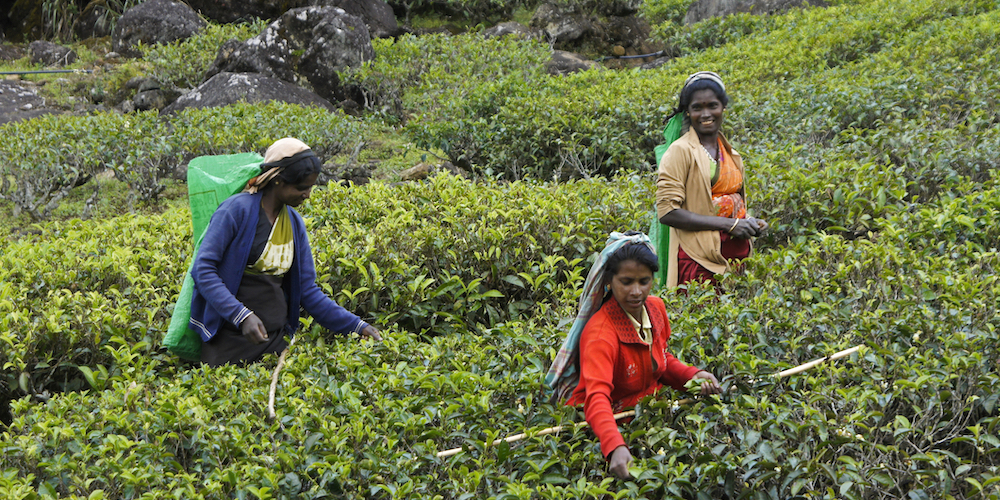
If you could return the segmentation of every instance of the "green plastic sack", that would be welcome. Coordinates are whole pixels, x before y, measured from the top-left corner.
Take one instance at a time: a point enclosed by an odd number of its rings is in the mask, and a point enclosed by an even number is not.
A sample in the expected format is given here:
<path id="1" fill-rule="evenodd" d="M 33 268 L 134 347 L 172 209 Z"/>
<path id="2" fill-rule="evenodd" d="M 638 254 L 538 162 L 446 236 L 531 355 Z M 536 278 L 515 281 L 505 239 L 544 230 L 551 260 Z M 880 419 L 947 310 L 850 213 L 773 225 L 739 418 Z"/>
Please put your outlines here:
<path id="1" fill-rule="evenodd" d="M 669 261 L 670 239 L 670 226 L 661 223 L 656 217 L 657 213 L 654 208 L 650 217 L 651 223 L 648 235 L 657 254 L 658 259 L 659 269 L 654 278 L 654 288 L 666 288 Z"/>
<path id="2" fill-rule="evenodd" d="M 191 274 L 193 264 L 212 215 L 223 201 L 234 194 L 241 192 L 249 179 L 260 173 L 259 167 L 264 158 L 256 153 L 241 153 L 243 154 L 206 156 L 194 158 L 189 162 L 187 178 L 193 230 L 193 249 L 191 263 L 185 276 L 179 297 L 175 305 L 163 345 L 181 358 L 193 361 L 200 361 L 202 340 L 199 334 L 189 328 L 194 283 Z"/>
<path id="3" fill-rule="evenodd" d="M 669 257 L 669 226 L 659 222 L 655 207 L 651 215 L 651 223 L 648 235 L 654 248 L 657 252 L 659 263 L 659 270 L 654 281 L 658 287 L 665 287 L 667 281 Z M 664 143 L 656 146 L 654 150 L 657 169 L 663 156 L 671 144 L 680 137 L 683 126 L 683 115 L 679 113 L 671 117 L 663 131 Z"/>

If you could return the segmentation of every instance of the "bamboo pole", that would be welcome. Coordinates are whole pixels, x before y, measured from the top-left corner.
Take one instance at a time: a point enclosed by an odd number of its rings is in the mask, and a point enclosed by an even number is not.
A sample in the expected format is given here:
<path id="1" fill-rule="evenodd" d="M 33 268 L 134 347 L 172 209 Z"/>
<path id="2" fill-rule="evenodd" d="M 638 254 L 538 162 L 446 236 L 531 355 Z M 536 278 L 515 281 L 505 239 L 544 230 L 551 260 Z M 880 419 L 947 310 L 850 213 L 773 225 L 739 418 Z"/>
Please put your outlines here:
<path id="1" fill-rule="evenodd" d="M 493 441 L 489 446 L 494 447 L 504 442 L 510 443 L 521 440 L 531 435 L 536 436 L 540 436 L 558 433 L 567 428 L 584 428 L 590 426 L 586 421 L 570 425 L 564 425 L 556 426 L 544 429 L 534 434 L 524 433 L 513 435 Z M 464 451 L 464 448 L 459 447 L 436 453 L 438 458 L 450 457 Z M 619 420 L 635 416 L 635 410 L 629 410 L 614 415 L 614 420 Z M 685 399 L 674 402 L 677 405 L 684 405 L 692 403 L 694 399 Z"/>
<path id="2" fill-rule="evenodd" d="M 289 350 L 295 342 L 298 337 L 297 336 L 292 338 L 288 345 L 281 353 L 277 364 L 272 374 L 269 392 L 268 409 L 268 419 L 272 421 L 276 418 L 276 414 L 274 408 L 276 388 L 279 374 L 283 367 Z"/>
<path id="3" fill-rule="evenodd" d="M 556 426 L 544 429 L 533 435 L 540 436 L 558 433 L 567 428 L 581 428 L 590 425 L 585 421 L 570 425 L 564 425 Z M 504 442 L 511 443 L 528 437 L 529 433 L 521 433 L 493 441 L 490 446 L 494 447 Z M 465 451 L 463 447 L 458 447 L 437 453 L 437 458 L 444 458 L 452 456 Z M 618 420 L 636 415 L 634 410 L 630 410 L 624 412 L 618 413 L 614 415 L 615 420 Z"/>
<path id="4" fill-rule="evenodd" d="M 833 361 L 850 355 L 859 351 L 862 346 L 858 345 L 854 347 L 840 351 L 832 355 L 814 360 L 796 367 L 774 374 L 775 378 L 782 378 L 808 370 L 826 361 Z M 494 447 L 504 442 L 509 443 L 516 442 L 532 435 L 541 436 L 558 433 L 567 428 L 583 428 L 590 425 L 586 422 L 580 422 L 575 424 L 550 427 L 533 434 L 523 433 L 513 435 L 493 441 L 489 446 Z M 462 447 L 458 447 L 436 453 L 436 458 L 444 458 L 456 455 L 466 450 Z M 616 421 L 636 415 L 634 409 L 613 415 Z M 694 401 L 693 399 L 678 400 L 675 405 L 686 405 Z"/>
<path id="5" fill-rule="evenodd" d="M 851 348 L 840 351 L 832 355 L 814 360 L 796 367 L 782 371 L 774 375 L 777 378 L 781 378 L 808 370 L 826 361 L 833 361 L 850 355 L 859 351 L 862 346 L 858 345 Z"/>

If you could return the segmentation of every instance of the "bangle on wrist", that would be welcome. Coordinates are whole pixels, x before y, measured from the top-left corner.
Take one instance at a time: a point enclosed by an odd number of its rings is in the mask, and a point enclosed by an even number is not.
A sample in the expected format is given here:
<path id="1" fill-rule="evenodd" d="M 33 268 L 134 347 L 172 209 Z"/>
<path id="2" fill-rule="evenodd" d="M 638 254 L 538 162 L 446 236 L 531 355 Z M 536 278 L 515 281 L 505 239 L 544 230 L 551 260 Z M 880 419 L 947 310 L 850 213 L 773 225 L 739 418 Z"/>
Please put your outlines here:
<path id="1" fill-rule="evenodd" d="M 737 226 L 740 220 L 739 218 L 736 218 L 733 224 L 726 233 L 731 233 Z"/>

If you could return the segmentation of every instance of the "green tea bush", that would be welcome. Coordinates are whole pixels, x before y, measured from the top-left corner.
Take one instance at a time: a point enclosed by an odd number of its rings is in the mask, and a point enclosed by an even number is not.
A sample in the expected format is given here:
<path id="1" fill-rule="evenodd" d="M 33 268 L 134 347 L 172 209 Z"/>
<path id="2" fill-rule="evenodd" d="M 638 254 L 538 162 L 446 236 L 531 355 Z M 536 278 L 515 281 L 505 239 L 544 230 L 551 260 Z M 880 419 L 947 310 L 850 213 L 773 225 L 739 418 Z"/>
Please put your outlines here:
<path id="1" fill-rule="evenodd" d="M 954 63 L 956 79 L 967 78 L 966 67 L 956 63 L 971 52 L 973 67 L 987 67 L 994 61 L 996 4 L 988 1 L 962 5 L 917 0 L 900 7 L 897 2 L 879 2 L 795 11 L 760 22 L 772 23 L 772 28 L 669 63 L 656 70 L 623 72 L 592 71 L 550 79 L 550 84 L 522 83 L 523 78 L 478 80 L 473 74 L 459 82 L 428 74 L 441 84 L 442 93 L 433 108 L 441 111 L 412 114 L 406 129 L 419 147 L 443 149 L 451 161 L 477 172 L 512 178 L 531 176 L 543 179 L 581 177 L 627 169 L 649 169 L 652 148 L 660 141 L 659 132 L 675 102 L 677 90 L 687 73 L 708 68 L 722 71 L 735 101 L 728 115 L 737 147 L 747 143 L 740 133 L 755 134 L 772 126 L 783 142 L 792 137 L 827 140 L 847 127 L 869 128 L 890 111 L 882 105 L 900 104 L 904 119 L 922 114 L 920 104 L 891 98 L 912 94 L 904 79 L 915 76 L 915 82 L 935 82 L 939 71 Z M 894 91 L 887 97 L 854 90 L 859 76 Z M 776 100 L 786 95 L 784 88 L 801 86 L 802 108 Z M 811 90 L 828 89 L 835 100 L 813 97 Z M 903 61 L 917 63 L 914 70 L 903 65 Z M 404 88 L 403 112 L 409 109 Z M 985 91 L 976 94 L 985 98 L 996 93 Z M 413 90 L 416 100 L 426 93 Z M 937 37 L 936 43 L 927 43 L 928 36 Z M 975 40 L 970 49 L 962 40 Z M 761 113 L 771 120 L 760 124 Z M 886 70 L 899 76 L 884 78 Z M 861 160 L 882 163 L 878 157 Z M 386 46 L 382 54 L 397 50 Z"/>
<path id="2" fill-rule="evenodd" d="M 692 0 L 649 0 L 643 2 L 638 13 L 651 25 L 658 25 L 662 23 L 668 23 L 677 25 L 681 24 L 689 8 L 695 2 Z"/>
<path id="3" fill-rule="evenodd" d="M 365 97 L 365 105 L 392 122 L 402 121 L 415 110 L 432 117 L 440 116 L 460 119 L 470 111 L 463 111 L 463 106 L 486 113 L 503 105 L 511 81 L 526 84 L 545 82 L 543 63 L 549 55 L 549 48 L 537 42 L 510 37 L 485 39 L 479 34 L 471 33 L 453 36 L 440 34 L 418 36 L 404 35 L 395 39 L 378 39 L 372 41 L 377 57 L 359 68 L 348 70 L 345 75 L 345 84 L 360 86 Z M 466 101 L 475 99 L 485 101 L 477 104 Z"/>
<path id="4" fill-rule="evenodd" d="M 749 35 L 764 32 L 772 28 L 773 17 L 753 15 L 746 13 L 737 13 L 721 17 L 713 17 L 688 26 L 672 22 L 667 22 L 655 27 L 650 37 L 666 45 L 665 54 L 674 57 L 695 53 L 709 48 L 718 47 L 741 39 Z"/>
<path id="5" fill-rule="evenodd" d="M 600 248 L 613 228 L 642 229 L 648 225 L 649 184 L 630 178 L 547 185 L 524 181 L 507 184 L 476 183 L 448 175 L 438 175 L 425 184 L 394 186 L 374 184 L 361 188 L 337 186 L 316 193 L 304 214 L 310 219 L 319 283 L 344 306 L 385 324 L 396 323 L 410 331 L 440 334 L 493 324 L 537 313 L 537 304 L 572 300 L 564 294 L 582 282 L 595 248 Z"/>
<path id="6" fill-rule="evenodd" d="M 636 148 L 636 142 L 646 137 L 650 151 L 655 144 L 649 129 L 655 127 L 652 117 L 645 116 L 641 108 L 619 98 L 621 89 L 636 83 L 633 73 L 605 73 L 592 70 L 551 80 L 546 87 L 537 88 L 520 81 L 499 82 L 488 86 L 497 92 L 471 96 L 460 115 L 464 118 L 444 121 L 414 120 L 406 125 L 418 145 L 442 149 L 458 165 L 464 165 L 481 174 L 512 179 L 528 177 L 550 180 L 585 178 L 596 175 L 611 175 L 619 170 L 649 170 L 646 150 Z M 508 102 L 491 105 L 499 99 L 490 97 L 500 91 Z M 656 98 L 651 95 L 645 102 L 655 102 Z M 484 107 L 473 106 L 481 102 L 488 104 Z M 645 93 L 656 94 L 648 86 Z"/>
<path id="7" fill-rule="evenodd" d="M 195 498 L 223 498 L 237 491 L 257 491 L 274 498 L 340 496 L 372 498 L 598 498 L 609 493 L 621 498 L 687 497 L 776 498 L 804 495 L 820 498 L 953 498 L 998 494 L 995 468 L 997 376 L 983 361 L 994 358 L 998 307 L 994 273 L 998 257 L 951 247 L 968 258 L 907 253 L 908 246 L 894 243 L 909 232 L 899 231 L 881 244 L 823 235 L 753 259 L 745 275 L 725 279 L 726 295 L 695 287 L 688 295 L 665 295 L 674 325 L 672 350 L 689 363 L 710 362 L 732 392 L 676 409 L 667 397 L 642 404 L 637 419 L 622 426 L 637 458 L 632 482 L 607 479 L 592 435 L 580 430 L 487 449 L 485 442 L 526 429 L 530 432 L 580 419 L 572 409 L 548 406 L 540 391 L 540 378 L 566 328 L 558 319 L 572 312 L 572 303 L 531 320 L 501 323 L 479 334 L 463 332 L 423 339 L 389 328 L 384 344 L 304 333 L 281 377 L 276 423 L 263 420 L 268 364 L 245 368 L 198 369 L 178 372 L 154 358 L 130 360 L 127 369 L 103 378 L 107 390 L 61 395 L 40 408 L 22 400 L 13 405 L 16 417 L 3 438 L 7 452 L 0 466 L 16 469 L 31 479 L 7 487 L 83 497 L 99 490 L 109 497 L 138 498 L 179 495 Z M 858 355 L 786 380 L 772 381 L 769 374 L 857 343 L 867 347 Z M 443 461 L 434 452 L 461 445 L 471 450 Z M 970 314 L 953 309 L 959 303 L 971 305 Z"/>
<path id="8" fill-rule="evenodd" d="M 49 224 L 38 234 L 6 243 L 0 249 L 4 287 L 0 291 L 0 336 L 7 347 L 0 356 L 7 387 L 31 394 L 75 388 L 66 384 L 79 383 L 79 377 L 73 375 L 78 364 L 109 363 L 107 349 L 116 342 L 127 342 L 135 352 L 147 354 L 158 341 L 157 326 L 168 320 L 172 294 L 179 290 L 177 276 L 183 275 L 190 247 L 190 225 L 185 213 L 174 212 L 154 217 L 119 217 L 94 225 L 78 220 Z"/>
<path id="9" fill-rule="evenodd" d="M 341 113 L 331 113 L 324 109 L 277 103 L 254 105 L 240 103 L 222 108 L 190 109 L 162 119 L 153 111 L 127 115 L 108 113 L 80 116 L 47 116 L 32 120 L 8 124 L 1 127 L 5 138 L 0 150 L 10 160 L 0 165 L 0 198 L 12 201 L 16 211 L 24 210 L 35 220 L 45 219 L 70 190 L 86 182 L 95 174 L 106 169 L 113 171 L 116 177 L 129 185 L 140 202 L 155 202 L 164 188 L 162 178 L 173 174 L 177 167 L 193 157 L 210 154 L 224 154 L 236 151 L 264 151 L 273 141 L 286 136 L 296 136 L 304 141 L 323 157 L 336 156 L 343 148 L 346 141 L 361 141 L 360 125 L 347 119 Z"/>
<path id="10" fill-rule="evenodd" d="M 171 85 L 183 88 L 195 88 L 204 81 L 206 72 L 216 57 L 219 48 L 229 39 L 245 40 L 254 37 L 263 31 L 267 24 L 265 21 L 258 20 L 250 23 L 218 24 L 210 23 L 203 29 L 189 38 L 165 44 L 144 45 L 140 48 L 144 61 L 150 65 L 150 75 L 156 78 L 163 84 Z"/>
<path id="11" fill-rule="evenodd" d="M 593 254 L 615 227 L 641 228 L 646 223 L 648 184 L 626 178 L 547 186 L 529 182 L 484 185 L 441 174 L 426 184 L 398 186 L 372 184 L 362 187 L 332 185 L 317 191 L 303 212 L 309 222 L 319 284 L 339 303 L 378 324 L 396 324 L 417 334 L 439 335 L 481 328 L 545 311 L 548 303 L 571 302 Z M 191 231 L 187 210 L 172 210 L 155 217 L 123 216 L 92 225 L 80 220 L 44 224 L 39 234 L 20 238 L 0 246 L 0 317 L 0 339 L 11 348 L 0 353 L 0 363 L 10 391 L 29 394 L 79 388 L 82 379 L 75 375 L 78 366 L 99 366 L 114 374 L 113 348 L 123 342 L 139 355 L 149 355 L 159 339 L 155 330 L 166 323 L 190 259 Z M 575 204 L 580 207 L 571 213 L 560 208 Z"/>
<path id="12" fill-rule="evenodd" d="M 660 290 L 672 322 L 671 353 L 718 375 L 729 392 L 675 406 L 685 394 L 668 390 L 640 404 L 636 418 L 619 424 L 636 458 L 631 481 L 611 479 L 592 433 L 573 427 L 545 437 L 541 429 L 583 421 L 579 410 L 549 404 L 540 383 L 572 319 L 583 275 L 608 232 L 648 226 L 653 194 L 652 177 L 620 175 L 567 182 L 468 180 L 442 174 L 419 184 L 326 187 L 304 206 L 321 287 L 342 304 L 382 326 L 384 343 L 328 335 L 308 319 L 279 379 L 275 422 L 266 420 L 267 381 L 275 359 L 245 368 L 184 367 L 156 349 L 189 256 L 187 212 L 176 209 L 157 216 L 41 223 L 0 240 L 0 336 L 3 373 L 0 400 L 14 399 L 0 436 L 0 498 L 467 498 L 1000 499 L 998 376 L 1000 170 L 997 166 L 997 3 L 857 0 L 771 18 L 774 27 L 680 58 L 655 71 L 589 72 L 551 79 L 536 72 L 545 52 L 529 42 L 494 45 L 453 37 L 382 42 L 380 56 L 394 64 L 368 66 L 354 77 L 375 94 L 398 97 L 400 130 L 424 148 L 440 147 L 487 177 L 559 179 L 643 168 L 684 75 L 699 69 L 720 69 L 734 99 L 726 119 L 731 138 L 747 160 L 749 207 L 773 224 L 741 272 L 722 277 L 721 290 L 692 284 L 684 295 Z M 372 122 L 287 107 L 245 106 L 183 115 L 170 122 L 174 151 L 227 152 L 265 148 L 269 136 L 304 126 L 317 144 L 334 145 L 371 133 Z M 116 149 L 54 119 L 48 127 L 15 126 L 1 148 L 30 155 L 33 134 L 50 164 L 101 165 L 83 146 Z M 857 354 L 778 381 L 772 374 L 852 346 L 863 346 Z M 487 49 L 498 54 L 469 73 L 448 58 Z M 537 56 L 522 72 L 504 50 Z M 524 431 L 527 439 L 490 447 L 496 438 Z M 459 445 L 467 451 L 445 460 L 434 454 Z"/>

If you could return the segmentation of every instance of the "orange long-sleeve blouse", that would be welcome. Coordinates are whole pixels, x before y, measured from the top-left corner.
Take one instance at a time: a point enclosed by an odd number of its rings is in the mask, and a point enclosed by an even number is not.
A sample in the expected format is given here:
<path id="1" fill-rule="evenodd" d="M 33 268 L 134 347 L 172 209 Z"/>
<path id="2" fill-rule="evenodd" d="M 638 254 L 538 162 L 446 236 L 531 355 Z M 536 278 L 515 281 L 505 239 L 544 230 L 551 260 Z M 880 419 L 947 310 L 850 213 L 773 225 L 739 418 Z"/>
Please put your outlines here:
<path id="1" fill-rule="evenodd" d="M 701 369 L 683 364 L 666 350 L 671 331 L 663 300 L 650 295 L 644 304 L 652 327 L 652 344 L 647 344 L 638 333 L 635 326 L 615 299 L 609 299 L 587 323 L 580 338 L 580 382 L 565 404 L 575 406 L 583 404 L 585 417 L 600 442 L 603 455 L 607 457 L 617 447 L 625 444 L 614 418 L 614 412 L 633 406 L 645 396 L 654 393 L 665 384 L 679 390 Z"/>

